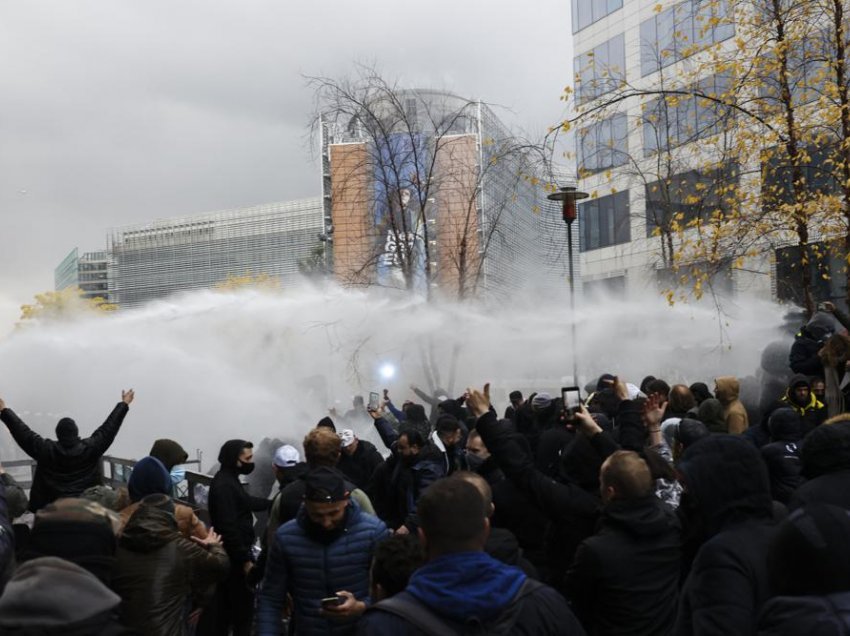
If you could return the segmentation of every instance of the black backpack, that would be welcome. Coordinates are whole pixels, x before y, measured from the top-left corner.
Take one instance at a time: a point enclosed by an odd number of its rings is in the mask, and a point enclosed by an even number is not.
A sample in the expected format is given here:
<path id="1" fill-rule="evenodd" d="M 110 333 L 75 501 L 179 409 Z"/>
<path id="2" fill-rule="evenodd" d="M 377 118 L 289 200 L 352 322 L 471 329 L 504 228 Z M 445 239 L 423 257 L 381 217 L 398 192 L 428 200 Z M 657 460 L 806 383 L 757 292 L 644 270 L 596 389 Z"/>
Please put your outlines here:
<path id="1" fill-rule="evenodd" d="M 367 611 L 381 611 L 393 614 L 404 619 L 427 636 L 470 636 L 475 635 L 502 636 L 511 634 L 522 607 L 524 599 L 544 585 L 528 578 L 503 612 L 495 619 L 486 623 L 475 621 L 460 623 L 443 619 L 409 593 L 404 591 L 392 597 L 383 600 L 371 607 Z"/>

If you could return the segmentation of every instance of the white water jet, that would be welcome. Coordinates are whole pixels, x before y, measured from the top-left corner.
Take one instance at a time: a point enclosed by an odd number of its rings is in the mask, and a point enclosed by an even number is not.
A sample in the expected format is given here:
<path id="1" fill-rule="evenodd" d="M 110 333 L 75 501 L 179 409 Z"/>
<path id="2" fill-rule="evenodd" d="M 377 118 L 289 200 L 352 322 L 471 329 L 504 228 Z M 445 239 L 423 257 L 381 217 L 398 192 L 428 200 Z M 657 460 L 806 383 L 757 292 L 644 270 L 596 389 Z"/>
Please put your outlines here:
<path id="1" fill-rule="evenodd" d="M 27 325 L 0 342 L 0 395 L 36 432 L 53 438 L 56 421 L 63 416 L 74 417 L 85 436 L 104 420 L 125 387 L 137 390 L 135 402 L 109 454 L 131 458 L 143 457 L 156 437 L 173 437 L 189 451 L 203 450 L 205 467 L 212 465 L 222 442 L 235 436 L 259 442 L 263 437 L 278 437 L 299 447 L 302 436 L 334 405 L 341 414 L 350 407 L 352 396 L 388 388 L 398 405 L 411 395 L 409 384 L 428 387 L 422 359 L 429 350 L 437 362 L 438 384 L 458 396 L 467 385 L 478 386 L 491 380 L 496 408 L 503 409 L 510 389 L 557 391 L 573 369 L 567 304 L 517 301 L 514 306 L 486 307 L 470 304 L 435 304 L 376 291 L 320 290 L 306 286 L 277 293 L 248 290 L 229 293 L 195 292 L 113 315 L 85 315 L 65 322 Z M 669 308 L 661 298 L 640 302 L 610 300 L 581 306 L 577 312 L 578 360 L 582 384 L 605 372 L 617 373 L 637 384 L 647 373 L 673 381 L 710 381 L 718 374 L 751 375 L 757 371 L 763 346 L 779 337 L 784 309 L 770 302 L 742 301 L 720 317 L 713 307 L 680 304 Z M 0 427 L 0 459 L 19 454 L 4 427 Z M 454 349 L 458 351 L 454 386 L 447 386 Z M 374 440 L 373 432 L 364 424 L 357 435 Z"/>

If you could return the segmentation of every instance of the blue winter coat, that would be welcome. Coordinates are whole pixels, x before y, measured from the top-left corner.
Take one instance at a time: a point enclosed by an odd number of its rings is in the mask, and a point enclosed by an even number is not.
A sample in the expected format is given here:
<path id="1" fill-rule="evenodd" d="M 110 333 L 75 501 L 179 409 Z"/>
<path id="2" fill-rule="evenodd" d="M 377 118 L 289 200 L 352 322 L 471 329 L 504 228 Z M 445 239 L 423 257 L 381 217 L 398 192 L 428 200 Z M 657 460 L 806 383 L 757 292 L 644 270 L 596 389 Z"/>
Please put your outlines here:
<path id="1" fill-rule="evenodd" d="M 271 549 L 259 597 L 257 616 L 258 636 L 278 636 L 280 632 L 280 620 L 287 592 L 294 598 L 294 618 L 297 635 L 330 635 L 337 636 L 354 634 L 356 621 L 342 623 L 325 619 L 319 615 L 321 599 L 335 595 L 337 591 L 345 590 L 353 593 L 357 599 L 368 602 L 370 565 L 375 546 L 390 535 L 385 523 L 374 516 L 362 512 L 356 502 L 352 500 L 347 511 L 344 532 L 339 538 L 327 545 L 311 539 L 305 531 L 306 512 L 303 506 L 295 519 L 281 526 L 277 531 Z"/>

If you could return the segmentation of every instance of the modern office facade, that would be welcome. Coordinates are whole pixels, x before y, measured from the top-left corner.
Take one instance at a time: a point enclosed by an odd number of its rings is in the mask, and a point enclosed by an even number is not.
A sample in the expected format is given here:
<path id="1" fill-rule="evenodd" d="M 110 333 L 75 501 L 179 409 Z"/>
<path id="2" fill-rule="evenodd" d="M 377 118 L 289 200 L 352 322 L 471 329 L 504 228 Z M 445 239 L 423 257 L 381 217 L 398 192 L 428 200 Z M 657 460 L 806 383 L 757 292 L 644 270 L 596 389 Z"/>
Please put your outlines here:
<path id="1" fill-rule="evenodd" d="M 321 198 L 261 205 L 180 218 L 160 220 L 145 224 L 111 230 L 107 236 L 110 265 L 109 290 L 111 300 L 123 308 L 135 306 L 179 292 L 212 287 L 232 276 L 270 276 L 279 280 L 283 286 L 293 283 L 299 272 L 299 264 L 314 257 L 316 250 L 322 247 L 319 237 L 323 229 L 323 210 Z"/>
<path id="2" fill-rule="evenodd" d="M 331 244 L 334 276 L 343 285 L 381 285 L 414 288 L 448 298 L 472 296 L 499 300 L 522 288 L 555 294 L 566 291 L 567 279 L 566 236 L 558 208 L 548 202 L 531 165 L 521 153 L 502 154 L 513 136 L 486 104 L 435 91 L 411 90 L 399 92 L 399 100 L 405 104 L 405 129 L 376 140 L 355 118 L 346 122 L 324 117 L 320 128 L 325 234 Z M 393 274 L 398 260 L 397 240 L 409 240 L 412 281 Z M 434 122 L 451 120 L 451 125 L 436 132 Z M 417 189 L 427 179 L 427 193 Z M 399 192 L 397 205 L 392 193 Z"/>
<path id="3" fill-rule="evenodd" d="M 74 248 L 54 270 L 55 291 L 59 291 L 73 287 L 79 287 L 82 297 L 87 299 L 102 298 L 109 303 L 110 299 L 108 280 L 109 276 L 109 259 L 107 251 L 90 252 L 79 254 L 78 248 Z"/>
<path id="4" fill-rule="evenodd" d="M 582 125 L 576 133 L 576 156 L 580 177 L 578 187 L 597 196 L 579 205 L 583 283 L 586 292 L 652 294 L 670 285 L 673 277 L 656 229 L 663 215 L 675 214 L 685 223 L 699 213 L 691 203 L 694 198 L 707 198 L 705 186 L 718 180 L 693 165 L 682 165 L 662 177 L 676 184 L 664 207 L 659 200 L 659 177 L 652 178 L 658 153 L 673 148 L 694 148 L 714 133 L 719 114 L 716 105 L 685 97 L 672 107 L 658 98 L 630 99 L 605 119 Z M 626 83 L 632 88 L 653 90 L 676 81 L 677 65 L 687 63 L 685 59 L 703 46 L 734 44 L 735 26 L 727 17 L 726 1 L 683 0 L 647 3 L 636 0 L 571 0 L 574 40 L 577 106 L 591 106 Z M 715 291 L 732 294 L 742 292 L 768 298 L 772 292 L 773 269 L 769 257 L 748 260 L 745 267 L 722 271 L 713 281 Z M 708 74 L 695 79 L 706 92 L 723 93 L 724 77 Z M 738 166 L 724 166 L 724 178 L 738 179 Z"/>

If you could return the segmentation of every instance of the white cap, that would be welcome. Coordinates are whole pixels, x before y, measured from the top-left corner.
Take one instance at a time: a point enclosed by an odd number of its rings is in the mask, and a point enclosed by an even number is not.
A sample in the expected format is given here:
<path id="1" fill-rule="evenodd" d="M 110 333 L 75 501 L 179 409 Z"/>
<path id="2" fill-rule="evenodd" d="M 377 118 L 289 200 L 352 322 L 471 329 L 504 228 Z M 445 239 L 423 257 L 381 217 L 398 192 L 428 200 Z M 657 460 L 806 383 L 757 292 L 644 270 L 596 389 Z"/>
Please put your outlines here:
<path id="1" fill-rule="evenodd" d="M 273 463 L 276 466 L 280 468 L 290 467 L 296 464 L 300 461 L 300 455 L 297 449 L 290 445 L 285 445 L 278 448 L 274 456 Z"/>
<path id="2" fill-rule="evenodd" d="M 343 447 L 347 447 L 354 443 L 356 438 L 354 433 L 352 429 L 344 429 L 338 434 L 341 439 Z"/>

